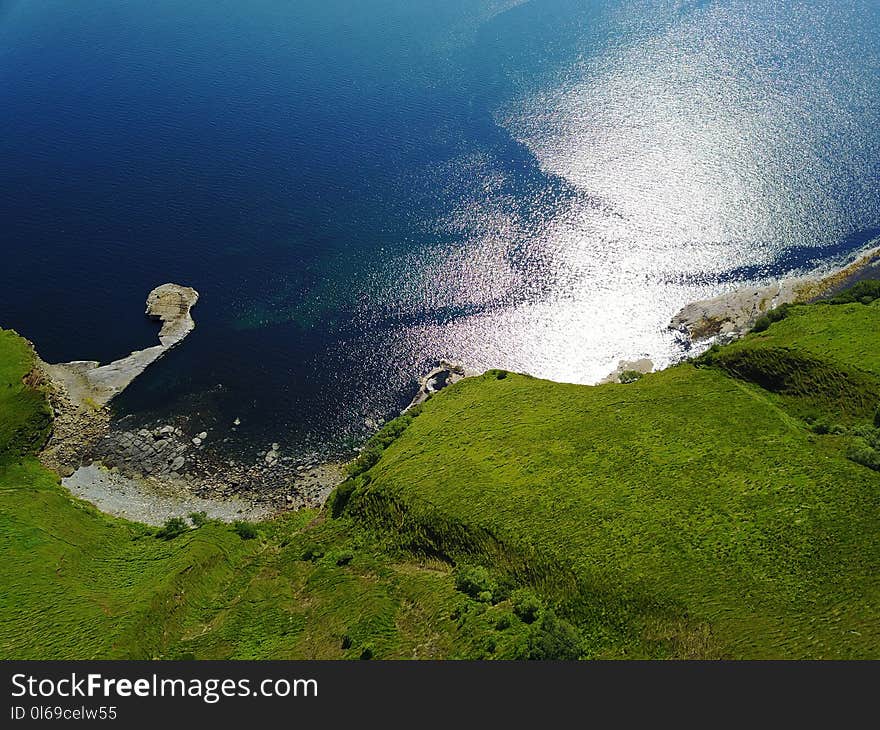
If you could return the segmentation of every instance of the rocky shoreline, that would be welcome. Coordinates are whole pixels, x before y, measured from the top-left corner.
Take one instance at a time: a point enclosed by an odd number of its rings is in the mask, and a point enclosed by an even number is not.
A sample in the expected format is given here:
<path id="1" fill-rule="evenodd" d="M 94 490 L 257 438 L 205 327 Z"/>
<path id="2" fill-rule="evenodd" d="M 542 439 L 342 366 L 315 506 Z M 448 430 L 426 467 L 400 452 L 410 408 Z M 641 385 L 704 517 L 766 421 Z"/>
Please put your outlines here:
<path id="1" fill-rule="evenodd" d="M 232 459 L 228 446 L 235 437 L 237 424 L 234 420 L 228 427 L 206 426 L 195 416 L 179 416 L 171 423 L 156 423 L 149 427 L 132 425 L 127 417 L 113 424 L 91 446 L 83 463 L 64 479 L 64 483 L 82 485 L 85 477 L 95 474 L 93 466 L 148 493 L 184 495 L 196 499 L 224 502 L 235 500 L 245 506 L 250 513 L 257 512 L 264 515 L 282 511 L 322 505 L 331 491 L 343 478 L 343 463 L 327 462 L 318 454 L 287 454 L 280 443 L 267 444 L 264 450 L 241 454 Z"/>
<path id="2" fill-rule="evenodd" d="M 691 344 L 711 341 L 728 341 L 738 338 L 750 330 L 759 318 L 771 310 L 784 304 L 813 301 L 832 294 L 860 278 L 873 275 L 880 276 L 880 247 L 861 252 L 854 261 L 835 270 L 824 274 L 779 280 L 768 285 L 753 287 L 742 287 L 713 298 L 688 304 L 671 320 L 669 328 L 678 332 Z"/>
<path id="3" fill-rule="evenodd" d="M 74 361 L 66 363 L 50 364 L 38 358 L 34 379 L 46 389 L 54 415 L 53 433 L 40 458 L 46 466 L 65 476 L 88 460 L 91 447 L 105 435 L 110 427 L 110 415 L 106 405 L 156 361 L 182 342 L 196 327 L 190 312 L 200 297 L 194 289 L 170 283 L 154 288 L 147 296 L 145 315 L 162 323 L 158 345 L 135 351 L 125 357 L 105 365 L 95 361 Z"/>
<path id="4" fill-rule="evenodd" d="M 192 288 L 169 283 L 155 288 L 148 294 L 145 315 L 162 323 L 159 334 L 159 344 L 132 352 L 128 356 L 104 365 L 94 361 L 75 361 L 57 364 L 42 363 L 42 367 L 49 377 L 65 389 L 68 397 L 75 406 L 94 409 L 107 404 L 127 387 L 152 364 L 181 343 L 196 328 L 191 312 L 200 295 Z"/>
<path id="5" fill-rule="evenodd" d="M 477 376 L 481 372 L 466 368 L 461 364 L 441 359 L 439 364 L 419 379 L 419 389 L 408 406 L 404 409 L 404 413 L 414 407 L 423 403 L 437 392 L 465 378 Z"/>
<path id="6" fill-rule="evenodd" d="M 51 365 L 40 361 L 31 380 L 46 388 L 55 416 L 53 434 L 40 459 L 59 474 L 70 491 L 110 514 L 150 524 L 160 524 L 168 518 L 203 511 L 216 520 L 263 519 L 279 512 L 323 505 L 332 490 L 345 478 L 345 464 L 316 453 L 289 455 L 278 441 L 252 453 L 231 454 L 239 419 L 225 425 L 200 423 L 197 415 L 180 415 L 171 422 L 136 424 L 128 417 L 112 423 L 107 403 L 170 348 L 178 345 L 195 327 L 190 311 L 199 298 L 194 289 L 168 284 L 153 290 L 148 298 L 147 315 L 161 320 L 160 344 L 104 366 L 88 361 Z M 691 347 L 735 339 L 749 330 L 761 315 L 785 302 L 810 301 L 833 293 L 861 277 L 880 274 L 880 248 L 874 248 L 838 270 L 818 276 L 787 279 L 765 286 L 746 287 L 684 307 L 669 324 Z M 443 359 L 419 380 L 419 388 L 406 410 L 427 400 L 436 392 L 478 372 Z M 613 372 L 601 382 L 618 382 L 624 372 L 648 373 L 654 368 L 650 360 L 621 361 Z M 369 428 L 378 429 L 382 423 L 368 423 Z"/>
<path id="7" fill-rule="evenodd" d="M 265 450 L 235 460 L 216 445 L 230 442 L 240 422 L 237 418 L 222 435 L 217 427 L 199 424 L 197 416 L 179 416 L 174 423 L 130 424 L 126 418 L 113 422 L 107 405 L 150 366 L 183 341 L 196 328 L 191 312 L 200 295 L 193 288 L 168 283 L 154 289 L 148 295 L 145 315 L 162 323 L 158 343 L 106 365 L 91 360 L 52 364 L 38 360 L 30 382 L 45 389 L 54 414 L 53 432 L 40 457 L 45 466 L 57 472 L 70 490 L 107 513 L 151 524 L 159 524 L 169 517 L 204 511 L 216 519 L 259 519 L 284 510 L 320 506 L 343 477 L 342 463 L 328 462 L 316 454 L 294 456 L 285 454 L 280 443 L 268 444 Z"/>

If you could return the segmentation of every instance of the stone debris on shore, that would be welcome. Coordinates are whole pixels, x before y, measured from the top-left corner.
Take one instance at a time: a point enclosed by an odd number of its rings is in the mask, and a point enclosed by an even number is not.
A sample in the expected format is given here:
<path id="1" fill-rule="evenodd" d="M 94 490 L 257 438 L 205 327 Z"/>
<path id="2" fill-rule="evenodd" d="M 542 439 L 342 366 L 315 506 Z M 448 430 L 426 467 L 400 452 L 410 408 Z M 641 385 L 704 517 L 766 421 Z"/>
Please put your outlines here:
<path id="1" fill-rule="evenodd" d="M 613 371 L 597 384 L 616 383 L 620 382 L 620 376 L 625 372 L 632 371 L 644 374 L 652 372 L 654 368 L 654 364 L 652 360 L 645 358 L 634 360 L 621 360 Z"/>
<path id="2" fill-rule="evenodd" d="M 113 471 L 96 464 L 79 467 L 72 475 L 63 479 L 63 484 L 76 496 L 93 504 L 103 512 L 127 519 L 151 525 L 160 525 L 172 517 L 184 517 L 197 512 L 205 512 L 209 518 L 229 522 L 237 520 L 260 520 L 270 516 L 275 510 L 272 502 L 236 497 L 229 497 L 222 500 L 200 497 L 192 493 L 187 485 L 173 480 L 159 481 L 127 477 L 117 471 Z"/>
<path id="3" fill-rule="evenodd" d="M 675 315 L 669 324 L 669 328 L 678 332 L 692 343 L 704 342 L 711 339 L 732 340 L 748 332 L 760 317 L 775 308 L 785 304 L 811 301 L 835 291 L 869 271 L 877 271 L 880 266 L 880 248 L 875 248 L 862 253 L 854 262 L 830 273 L 812 276 L 784 279 L 764 286 L 742 287 L 709 299 L 688 304 Z"/>
<path id="4" fill-rule="evenodd" d="M 192 439 L 194 417 L 180 417 L 175 424 L 155 424 L 151 427 L 128 427 L 126 418 L 112 425 L 89 452 L 87 464 L 102 466 L 140 484 L 143 492 L 169 481 L 199 498 L 223 500 L 231 498 L 253 500 L 272 505 L 272 511 L 321 506 L 331 491 L 344 479 L 343 463 L 330 460 L 330 456 L 309 452 L 281 458 L 281 443 L 273 442 L 268 450 L 248 455 L 242 446 L 229 446 L 231 441 L 202 430 Z"/>
<path id="5" fill-rule="evenodd" d="M 57 364 L 48 364 L 38 358 L 34 376 L 45 387 L 54 416 L 53 430 L 49 442 L 40 454 L 41 461 L 49 468 L 65 476 L 87 461 L 90 448 L 106 434 L 110 426 L 110 412 L 105 406 L 151 364 L 185 339 L 195 326 L 190 311 L 200 296 L 194 289 L 174 284 L 164 284 L 151 291 L 147 298 L 146 315 L 162 322 L 158 345 L 132 353 L 128 356 L 104 366 L 94 361 L 79 361 Z"/>
<path id="6" fill-rule="evenodd" d="M 404 412 L 415 406 L 424 402 L 436 392 L 465 378 L 480 375 L 478 371 L 469 369 L 461 364 L 441 359 L 439 365 L 433 368 L 419 380 L 419 389 Z M 368 428 L 376 423 L 367 423 Z"/>

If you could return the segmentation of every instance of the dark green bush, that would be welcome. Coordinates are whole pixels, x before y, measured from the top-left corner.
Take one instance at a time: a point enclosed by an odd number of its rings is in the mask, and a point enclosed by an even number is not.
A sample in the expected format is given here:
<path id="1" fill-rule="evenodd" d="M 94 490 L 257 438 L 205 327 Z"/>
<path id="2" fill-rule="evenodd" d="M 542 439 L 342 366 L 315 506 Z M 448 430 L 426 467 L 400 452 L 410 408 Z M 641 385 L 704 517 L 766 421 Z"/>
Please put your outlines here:
<path id="1" fill-rule="evenodd" d="M 759 332 L 766 331 L 773 323 L 783 320 L 788 314 L 790 304 L 783 304 L 770 310 L 765 314 L 758 318 L 752 328 L 752 332 Z"/>
<path id="2" fill-rule="evenodd" d="M 520 589 L 511 594 L 511 601 L 513 605 L 514 612 L 519 619 L 526 623 L 530 624 L 536 621 L 542 614 L 544 607 L 540 599 L 527 589 Z"/>
<path id="3" fill-rule="evenodd" d="M 785 303 L 767 312 L 767 316 L 771 322 L 777 322 L 782 320 L 788 315 L 791 304 Z"/>
<path id="4" fill-rule="evenodd" d="M 354 492 L 358 485 L 358 480 L 351 478 L 345 481 L 336 488 L 331 494 L 328 500 L 328 504 L 332 517 L 336 518 L 340 517 L 343 513 Z M 369 475 L 364 475 L 361 479 L 362 484 L 367 484 Z"/>
<path id="5" fill-rule="evenodd" d="M 324 548 L 316 544 L 310 544 L 305 547 L 301 556 L 302 561 L 309 561 L 313 562 L 324 556 Z"/>
<path id="6" fill-rule="evenodd" d="M 197 512 L 189 513 L 189 518 L 194 527 L 198 528 L 204 526 L 208 521 L 208 517 L 206 511 L 201 511 Z"/>
<path id="7" fill-rule="evenodd" d="M 848 289 L 838 294 L 829 300 L 831 304 L 846 304 L 855 303 L 870 304 L 880 297 L 880 280 L 873 279 L 869 279 L 858 282 Z"/>
<path id="8" fill-rule="evenodd" d="M 880 429 L 880 407 L 879 405 L 877 409 L 875 412 L 874 419 L 873 418 L 874 426 L 879 429 Z"/>
<path id="9" fill-rule="evenodd" d="M 634 370 L 626 370 L 621 373 L 620 374 L 618 379 L 621 384 L 629 384 L 635 382 L 644 377 L 644 374 L 638 371 Z"/>
<path id="10" fill-rule="evenodd" d="M 156 532 L 156 537 L 167 540 L 171 540 L 188 531 L 189 527 L 185 521 L 179 517 L 173 517 L 168 519 L 160 530 Z"/>
<path id="11" fill-rule="evenodd" d="M 850 430 L 851 434 L 864 440 L 871 448 L 880 450 L 880 429 L 871 426 L 871 425 L 866 424 L 854 426 Z"/>
<path id="12" fill-rule="evenodd" d="M 498 587 L 496 582 L 487 569 L 481 566 L 463 566 L 456 571 L 455 584 L 458 590 L 475 599 L 487 603 L 492 602 Z"/>
<path id="13" fill-rule="evenodd" d="M 353 552 L 345 550 L 340 552 L 334 556 L 335 558 L 335 564 L 338 566 L 344 566 L 350 564 L 354 557 Z"/>
<path id="14" fill-rule="evenodd" d="M 861 446 L 850 449 L 847 454 L 848 458 L 861 465 L 876 471 L 880 471 L 880 451 L 868 446 Z"/>
<path id="15" fill-rule="evenodd" d="M 254 539 L 258 536 L 257 528 L 254 524 L 244 521 L 235 521 L 233 524 L 233 529 L 240 538 L 244 540 Z"/>
<path id="16" fill-rule="evenodd" d="M 581 638 L 577 629 L 570 623 L 557 617 L 553 611 L 546 611 L 539 621 L 532 625 L 532 629 L 529 637 L 527 658 L 531 660 L 575 660 L 581 657 L 583 651 Z"/>
<path id="17" fill-rule="evenodd" d="M 513 617 L 508 613 L 503 613 L 497 620 L 495 624 L 495 629 L 499 631 L 503 631 L 511 627 L 513 623 Z"/>

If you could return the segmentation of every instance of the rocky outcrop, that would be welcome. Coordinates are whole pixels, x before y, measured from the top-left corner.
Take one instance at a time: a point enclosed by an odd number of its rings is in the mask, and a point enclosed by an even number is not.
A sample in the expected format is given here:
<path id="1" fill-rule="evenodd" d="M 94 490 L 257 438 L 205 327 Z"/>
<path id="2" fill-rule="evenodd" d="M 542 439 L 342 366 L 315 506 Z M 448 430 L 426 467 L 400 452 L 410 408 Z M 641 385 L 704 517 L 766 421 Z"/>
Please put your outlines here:
<path id="1" fill-rule="evenodd" d="M 645 358 L 634 360 L 625 360 L 619 361 L 617 367 L 607 376 L 597 384 L 617 383 L 621 382 L 621 375 L 630 371 L 636 372 L 644 375 L 652 372 L 654 368 L 654 364 L 652 360 Z"/>
<path id="2" fill-rule="evenodd" d="M 682 309 L 670 322 L 670 328 L 680 331 L 696 342 L 721 335 L 735 337 L 750 329 L 757 319 L 768 311 L 785 303 L 790 303 L 798 300 L 798 291 L 796 281 L 781 281 L 768 286 L 741 288 L 710 299 L 691 303 Z"/>
<path id="3" fill-rule="evenodd" d="M 680 332 L 694 343 L 720 336 L 731 340 L 750 330 L 758 318 L 772 309 L 787 303 L 807 302 L 837 291 L 868 272 L 874 271 L 880 264 L 880 248 L 875 248 L 862 255 L 854 262 L 829 274 L 819 276 L 786 279 L 764 286 L 740 288 L 713 298 L 688 304 L 671 320 L 669 328 Z"/>
<path id="4" fill-rule="evenodd" d="M 59 364 L 44 364 L 43 367 L 50 379 L 62 385 L 72 403 L 81 407 L 95 408 L 105 405 L 122 391 L 149 366 L 183 341 L 195 327 L 190 311 L 200 297 L 193 288 L 168 283 L 160 286 L 148 294 L 146 315 L 163 322 L 159 335 L 159 344 L 142 350 L 138 350 L 125 357 L 105 365 L 95 361 L 76 361 Z"/>
<path id="5" fill-rule="evenodd" d="M 107 433 L 110 419 L 105 405 L 123 390 L 151 364 L 181 342 L 196 327 L 190 312 L 200 296 L 194 289 L 174 284 L 165 284 L 149 292 L 145 314 L 162 322 L 158 345 L 134 352 L 126 357 L 103 366 L 95 361 L 77 361 L 51 365 L 38 359 L 37 368 L 46 387 L 54 415 L 53 433 L 40 458 L 46 466 L 64 475 L 72 473 L 86 458 L 90 448 Z"/>
<path id="6" fill-rule="evenodd" d="M 467 377 L 473 377 L 481 373 L 468 369 L 459 363 L 441 360 L 439 365 L 431 370 L 419 380 L 419 389 L 411 402 L 404 411 L 405 412 L 411 408 L 424 402 L 434 393 Z"/>

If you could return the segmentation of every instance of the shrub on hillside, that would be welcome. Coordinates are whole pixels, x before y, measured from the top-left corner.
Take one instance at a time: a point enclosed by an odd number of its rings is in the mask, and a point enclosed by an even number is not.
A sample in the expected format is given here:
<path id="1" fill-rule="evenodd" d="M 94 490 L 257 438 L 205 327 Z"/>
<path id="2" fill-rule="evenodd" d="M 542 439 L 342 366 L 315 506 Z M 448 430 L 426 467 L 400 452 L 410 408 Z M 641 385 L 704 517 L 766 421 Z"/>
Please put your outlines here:
<path id="1" fill-rule="evenodd" d="M 644 377 L 644 374 L 638 371 L 634 370 L 626 370 L 621 372 L 618 378 L 620 384 L 629 384 L 637 381 Z"/>
<path id="2" fill-rule="evenodd" d="M 165 522 L 162 528 L 156 532 L 156 537 L 161 539 L 170 540 L 188 531 L 189 527 L 183 519 L 179 517 L 172 517 Z"/>
<path id="3" fill-rule="evenodd" d="M 774 323 L 780 321 L 786 317 L 789 311 L 789 304 L 783 304 L 778 307 L 772 309 L 765 314 L 758 318 L 752 328 L 752 332 L 761 332 L 766 330 Z"/>
<path id="4" fill-rule="evenodd" d="M 208 517 L 206 511 L 201 511 L 197 512 L 189 513 L 189 518 L 194 527 L 198 528 L 204 526 L 208 521 Z"/>
<path id="5" fill-rule="evenodd" d="M 580 658 L 583 652 L 582 642 L 580 634 L 574 626 L 563 619 L 558 618 L 553 611 L 546 611 L 539 621 L 532 625 L 532 629 L 529 636 L 527 658 L 531 660 L 575 660 Z"/>
<path id="6" fill-rule="evenodd" d="M 869 446 L 853 447 L 847 454 L 848 458 L 861 465 L 876 471 L 880 471 L 880 451 Z"/>
<path id="7" fill-rule="evenodd" d="M 851 434 L 864 440 L 868 446 L 876 450 L 880 450 L 880 429 L 866 424 L 854 426 L 851 430 Z"/>
<path id="8" fill-rule="evenodd" d="M 323 557 L 325 551 L 320 545 L 314 544 L 310 544 L 305 547 L 301 555 L 301 560 L 305 561 L 314 562 Z"/>
<path id="9" fill-rule="evenodd" d="M 879 405 L 875 413 L 873 421 L 876 428 L 880 429 L 880 407 Z"/>
<path id="10" fill-rule="evenodd" d="M 455 580 L 456 589 L 481 602 L 492 602 L 494 596 L 498 589 L 497 583 L 486 568 L 479 566 L 463 566 L 456 571 Z"/>
<path id="11" fill-rule="evenodd" d="M 332 518 L 339 518 L 343 513 L 354 492 L 358 485 L 357 479 L 353 478 L 349 478 L 337 487 L 331 494 L 328 500 L 328 505 Z M 362 484 L 367 484 L 369 476 L 368 473 L 360 478 Z"/>
<path id="12" fill-rule="evenodd" d="M 244 540 L 254 539 L 257 537 L 258 533 L 256 526 L 250 522 L 244 521 L 237 521 L 233 523 L 233 529 L 240 538 Z"/>
<path id="13" fill-rule="evenodd" d="M 541 615 L 543 611 L 543 602 L 528 589 L 520 589 L 511 594 L 511 601 L 513 606 L 514 612 L 518 618 L 524 622 L 530 624 L 536 621 Z"/>

